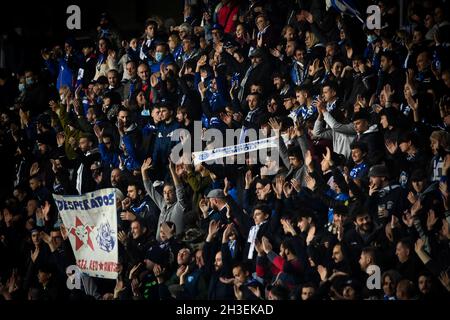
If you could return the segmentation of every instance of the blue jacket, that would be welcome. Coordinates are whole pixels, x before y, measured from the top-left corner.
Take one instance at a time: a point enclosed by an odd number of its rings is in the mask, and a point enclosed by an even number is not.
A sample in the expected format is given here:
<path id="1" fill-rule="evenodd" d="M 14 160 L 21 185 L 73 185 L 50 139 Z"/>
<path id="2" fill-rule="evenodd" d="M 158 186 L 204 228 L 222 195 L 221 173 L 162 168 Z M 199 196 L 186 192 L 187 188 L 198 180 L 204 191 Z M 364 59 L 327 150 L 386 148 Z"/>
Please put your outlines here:
<path id="1" fill-rule="evenodd" d="M 174 120 L 168 124 L 166 123 L 160 123 L 156 129 L 156 137 L 153 152 L 152 158 L 156 165 L 167 165 L 167 160 L 170 154 L 171 150 L 178 142 L 176 141 L 171 141 L 171 138 L 175 130 L 180 128 L 180 124 Z"/>
<path id="2" fill-rule="evenodd" d="M 74 86 L 76 79 L 78 70 L 82 60 L 82 56 L 76 52 L 75 54 L 69 57 L 65 56 L 58 60 L 59 69 L 56 87 L 59 90 L 63 86 L 68 86 L 72 89 Z"/>
<path id="3" fill-rule="evenodd" d="M 133 140 L 132 141 L 132 136 L 128 134 L 125 134 L 122 138 L 122 140 L 125 145 L 126 151 L 127 151 L 127 155 L 122 155 L 122 158 L 124 162 L 124 164 L 128 171 L 139 170 L 141 165 L 141 164 L 138 160 Z"/>
<path id="4" fill-rule="evenodd" d="M 160 71 L 160 67 L 161 63 L 164 63 L 166 65 L 174 62 L 174 60 L 172 54 L 167 54 L 161 62 L 155 62 L 157 61 L 151 62 L 149 63 L 150 67 L 151 74 L 155 73 Z"/>
<path id="5" fill-rule="evenodd" d="M 104 143 L 99 143 L 98 148 L 101 155 L 102 164 L 111 168 L 118 168 L 120 163 L 119 162 L 119 155 L 117 151 L 107 149 Z"/>

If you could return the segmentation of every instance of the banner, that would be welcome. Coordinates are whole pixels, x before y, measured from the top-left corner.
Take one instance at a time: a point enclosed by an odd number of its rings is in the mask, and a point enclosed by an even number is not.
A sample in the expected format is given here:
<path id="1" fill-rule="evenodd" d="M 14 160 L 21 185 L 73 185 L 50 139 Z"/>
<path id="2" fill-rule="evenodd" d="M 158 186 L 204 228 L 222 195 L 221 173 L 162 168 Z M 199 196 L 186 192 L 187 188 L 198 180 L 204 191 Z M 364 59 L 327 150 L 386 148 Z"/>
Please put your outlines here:
<path id="1" fill-rule="evenodd" d="M 62 220 L 67 230 L 70 242 L 73 249 L 78 266 L 82 272 L 94 277 L 113 279 L 117 278 L 116 268 L 118 261 L 117 222 L 115 188 L 109 188 L 95 191 L 79 196 L 65 196 L 53 194 L 53 196 Z"/>
<path id="2" fill-rule="evenodd" d="M 251 152 L 263 149 L 272 148 L 278 148 L 278 137 L 272 137 L 245 143 L 225 147 L 217 148 L 210 150 L 201 151 L 192 153 L 192 157 L 194 165 L 200 164 L 201 162 L 205 162 L 243 153 Z"/>

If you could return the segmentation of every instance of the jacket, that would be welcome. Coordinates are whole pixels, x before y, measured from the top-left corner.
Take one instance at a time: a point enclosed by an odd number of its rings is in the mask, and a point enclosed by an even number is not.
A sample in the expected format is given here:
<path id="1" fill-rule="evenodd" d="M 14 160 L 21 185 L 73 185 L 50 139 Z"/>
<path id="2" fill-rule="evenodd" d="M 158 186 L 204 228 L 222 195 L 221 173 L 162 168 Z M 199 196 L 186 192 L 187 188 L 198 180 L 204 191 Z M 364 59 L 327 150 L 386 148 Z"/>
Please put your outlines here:
<path id="1" fill-rule="evenodd" d="M 333 144 L 333 151 L 339 154 L 343 154 L 346 158 L 350 158 L 351 152 L 350 145 L 354 139 L 356 133 L 352 124 L 342 124 L 337 122 L 332 116 L 329 112 L 324 112 L 324 117 L 324 121 L 318 119 L 315 122 L 313 130 L 313 135 L 318 138 L 332 140 Z M 323 122 L 325 122 L 328 126 L 328 128 L 323 128 Z"/>
<path id="2" fill-rule="evenodd" d="M 161 211 L 159 216 L 156 235 L 156 239 L 160 242 L 160 237 L 159 233 L 160 229 L 160 226 L 162 222 L 170 221 L 174 223 L 176 227 L 176 233 L 177 235 L 181 234 L 184 230 L 184 214 L 188 206 L 186 199 L 185 191 L 184 187 L 180 185 L 175 187 L 176 191 L 177 200 L 175 203 L 169 204 L 166 203 L 162 195 L 155 189 L 151 180 L 144 180 L 144 186 L 147 193 L 155 203 L 160 210 Z"/>

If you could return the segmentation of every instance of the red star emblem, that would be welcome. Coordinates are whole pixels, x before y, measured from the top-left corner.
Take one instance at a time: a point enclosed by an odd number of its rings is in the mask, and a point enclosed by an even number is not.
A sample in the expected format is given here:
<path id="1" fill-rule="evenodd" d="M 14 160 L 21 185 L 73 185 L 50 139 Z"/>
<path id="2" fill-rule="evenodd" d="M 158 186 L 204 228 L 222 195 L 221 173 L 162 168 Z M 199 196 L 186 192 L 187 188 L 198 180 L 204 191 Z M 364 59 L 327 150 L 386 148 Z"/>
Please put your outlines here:
<path id="1" fill-rule="evenodd" d="M 90 235 L 93 229 L 91 226 L 84 225 L 78 217 L 76 217 L 75 227 L 70 228 L 70 232 L 74 237 L 75 235 L 76 243 L 76 248 L 74 248 L 78 251 L 84 244 L 86 244 L 93 250 L 95 249 L 94 248 Z"/>

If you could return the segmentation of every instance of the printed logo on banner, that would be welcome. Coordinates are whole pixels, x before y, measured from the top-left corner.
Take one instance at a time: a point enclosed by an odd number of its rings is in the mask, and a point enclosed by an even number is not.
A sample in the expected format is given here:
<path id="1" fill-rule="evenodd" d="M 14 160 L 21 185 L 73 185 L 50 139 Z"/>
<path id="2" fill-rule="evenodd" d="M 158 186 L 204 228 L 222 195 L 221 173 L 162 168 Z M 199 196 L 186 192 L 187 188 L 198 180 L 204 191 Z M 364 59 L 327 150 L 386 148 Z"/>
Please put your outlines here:
<path id="1" fill-rule="evenodd" d="M 111 252 L 114 248 L 115 243 L 113 235 L 115 234 L 114 230 L 113 230 L 108 222 L 100 224 L 100 225 L 96 239 L 100 249 L 106 252 Z"/>
<path id="2" fill-rule="evenodd" d="M 93 226 L 84 225 L 81 221 L 79 217 L 76 217 L 75 227 L 73 227 L 69 229 L 69 233 L 70 233 L 75 236 L 76 240 L 76 250 L 78 251 L 83 245 L 87 245 L 89 247 L 93 250 L 94 250 L 94 248 L 90 235 L 93 230 Z"/>

